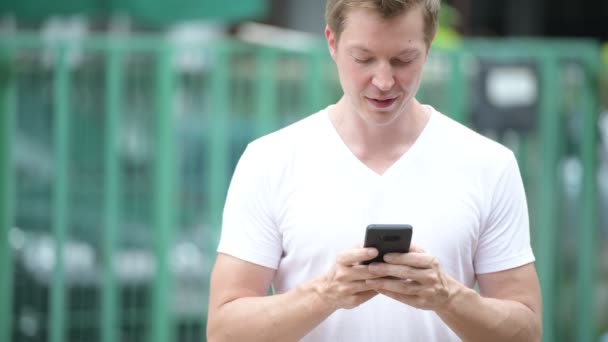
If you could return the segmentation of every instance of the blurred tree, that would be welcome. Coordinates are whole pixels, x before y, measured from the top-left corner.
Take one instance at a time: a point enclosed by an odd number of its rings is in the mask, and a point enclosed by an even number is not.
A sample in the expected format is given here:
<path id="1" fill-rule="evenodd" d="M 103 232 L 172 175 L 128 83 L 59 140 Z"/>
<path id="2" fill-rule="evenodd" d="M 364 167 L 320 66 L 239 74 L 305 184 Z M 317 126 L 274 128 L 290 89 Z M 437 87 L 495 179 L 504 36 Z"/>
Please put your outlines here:
<path id="1" fill-rule="evenodd" d="M 454 7 L 445 3 L 442 3 L 441 12 L 440 10 L 437 35 L 433 44 L 434 46 L 446 49 L 454 48 L 460 46 L 462 38 L 456 29 L 459 25 L 461 20 L 461 15 Z"/>

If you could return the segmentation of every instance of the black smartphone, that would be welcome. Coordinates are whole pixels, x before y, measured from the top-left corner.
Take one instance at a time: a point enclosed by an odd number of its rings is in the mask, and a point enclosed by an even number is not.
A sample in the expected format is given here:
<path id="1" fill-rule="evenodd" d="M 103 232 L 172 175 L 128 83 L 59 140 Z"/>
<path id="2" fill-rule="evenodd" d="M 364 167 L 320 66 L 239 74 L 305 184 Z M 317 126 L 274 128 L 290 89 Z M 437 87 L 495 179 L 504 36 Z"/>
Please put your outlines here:
<path id="1" fill-rule="evenodd" d="M 370 260 L 362 262 L 362 264 L 367 265 L 374 262 L 383 262 L 383 256 L 388 253 L 407 253 L 409 250 L 413 231 L 413 227 L 408 224 L 371 224 L 367 226 L 365 236 L 364 247 L 372 247 L 377 248 L 379 252 L 378 256 Z"/>

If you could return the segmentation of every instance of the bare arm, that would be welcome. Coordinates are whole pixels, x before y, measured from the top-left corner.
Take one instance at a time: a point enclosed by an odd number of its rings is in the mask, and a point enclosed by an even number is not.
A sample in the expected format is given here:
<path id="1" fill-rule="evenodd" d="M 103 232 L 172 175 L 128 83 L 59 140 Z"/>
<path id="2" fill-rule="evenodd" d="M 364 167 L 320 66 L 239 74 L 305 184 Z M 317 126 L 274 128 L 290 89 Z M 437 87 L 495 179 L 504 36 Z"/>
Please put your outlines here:
<path id="1" fill-rule="evenodd" d="M 542 332 L 541 305 L 540 288 L 534 265 L 530 264 L 509 270 L 477 276 L 481 294 L 455 280 L 442 271 L 436 258 L 414 246 L 414 252 L 406 254 L 393 254 L 385 257 L 386 263 L 379 263 L 370 265 L 370 271 L 378 275 L 396 277 L 397 279 L 382 278 L 368 281 L 369 284 L 374 284 L 379 292 L 404 303 L 421 309 L 434 310 L 443 321 L 464 341 L 540 341 Z"/>
<path id="2" fill-rule="evenodd" d="M 356 265 L 361 261 L 369 259 L 376 255 L 375 248 L 370 255 L 367 249 L 353 249 L 346 252 L 339 257 L 334 268 L 322 276 L 301 285 L 283 294 L 266 296 L 274 274 L 274 270 L 247 262 L 224 254 L 218 256 L 211 278 L 211 283 L 207 335 L 208 341 L 295 341 L 299 340 L 339 308 L 353 308 L 375 296 L 376 292 L 369 289 L 364 280 L 373 277 L 365 266 Z"/>
<path id="3" fill-rule="evenodd" d="M 228 255 L 220 254 L 216 261 L 211 279 L 208 328 L 208 340 L 213 341 L 265 340 L 286 341 L 296 340 L 301 337 L 331 313 L 330 309 L 321 301 L 312 287 L 304 285 L 290 292 L 280 295 L 266 296 L 269 287 L 275 270 L 246 262 Z"/>
<path id="4" fill-rule="evenodd" d="M 437 310 L 437 314 L 465 341 L 540 341 L 542 333 L 542 310 L 540 290 L 537 276 L 533 263 L 524 266 L 495 273 L 479 275 L 478 280 L 481 294 L 459 284 L 455 284 L 456 293 L 450 301 L 443 307 Z"/>

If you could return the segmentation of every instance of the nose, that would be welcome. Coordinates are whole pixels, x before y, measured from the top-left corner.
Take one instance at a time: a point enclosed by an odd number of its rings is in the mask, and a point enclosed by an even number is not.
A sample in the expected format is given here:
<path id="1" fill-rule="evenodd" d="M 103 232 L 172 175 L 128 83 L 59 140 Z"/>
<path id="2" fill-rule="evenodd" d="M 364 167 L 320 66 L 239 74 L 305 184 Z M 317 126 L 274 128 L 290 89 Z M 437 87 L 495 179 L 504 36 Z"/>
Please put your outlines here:
<path id="1" fill-rule="evenodd" d="M 395 82 L 394 79 L 393 71 L 390 65 L 388 65 L 385 63 L 381 63 L 375 71 L 372 80 L 372 84 L 380 90 L 383 91 L 389 91 L 393 86 Z"/>

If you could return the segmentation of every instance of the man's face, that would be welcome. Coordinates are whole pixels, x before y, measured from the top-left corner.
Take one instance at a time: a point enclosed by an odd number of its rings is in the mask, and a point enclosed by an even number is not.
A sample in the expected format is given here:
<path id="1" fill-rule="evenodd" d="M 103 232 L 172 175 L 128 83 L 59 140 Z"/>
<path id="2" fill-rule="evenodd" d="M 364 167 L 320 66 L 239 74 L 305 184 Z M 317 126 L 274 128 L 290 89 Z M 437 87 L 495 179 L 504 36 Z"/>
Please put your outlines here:
<path id="1" fill-rule="evenodd" d="M 354 9 L 349 12 L 338 42 L 333 32 L 327 28 L 326 35 L 331 55 L 337 65 L 340 81 L 347 100 L 353 110 L 366 122 L 377 126 L 388 125 L 408 109 L 419 87 L 424 64 L 427 58 L 428 48 L 424 39 L 424 22 L 421 8 L 415 8 L 397 17 L 384 19 L 374 11 L 367 9 Z"/>

